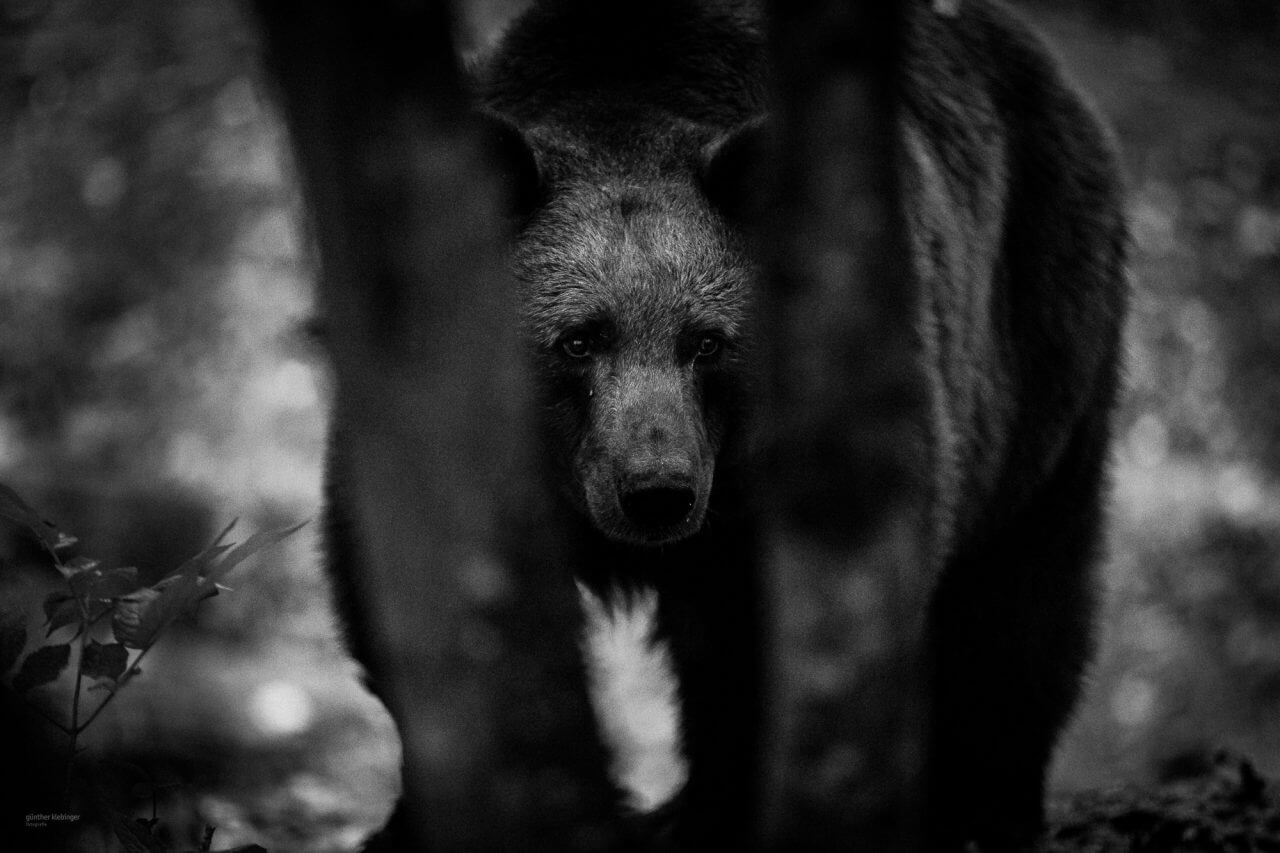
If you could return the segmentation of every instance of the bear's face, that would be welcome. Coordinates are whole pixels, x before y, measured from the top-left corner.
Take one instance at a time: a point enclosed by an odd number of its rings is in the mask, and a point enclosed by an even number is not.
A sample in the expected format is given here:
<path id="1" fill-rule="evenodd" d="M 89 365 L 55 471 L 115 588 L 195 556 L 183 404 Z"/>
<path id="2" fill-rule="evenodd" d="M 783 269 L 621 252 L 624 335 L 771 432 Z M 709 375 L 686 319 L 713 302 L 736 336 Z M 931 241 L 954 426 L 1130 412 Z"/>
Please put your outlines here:
<path id="1" fill-rule="evenodd" d="M 521 233 L 516 252 L 516 272 L 524 287 L 526 329 L 536 351 L 546 427 L 562 486 L 599 531 L 613 540 L 652 547 L 677 541 L 697 532 L 706 518 L 718 458 L 741 415 L 747 305 L 751 269 L 736 239 L 702 199 L 692 180 L 593 180 L 561 185 L 552 191 Z"/>

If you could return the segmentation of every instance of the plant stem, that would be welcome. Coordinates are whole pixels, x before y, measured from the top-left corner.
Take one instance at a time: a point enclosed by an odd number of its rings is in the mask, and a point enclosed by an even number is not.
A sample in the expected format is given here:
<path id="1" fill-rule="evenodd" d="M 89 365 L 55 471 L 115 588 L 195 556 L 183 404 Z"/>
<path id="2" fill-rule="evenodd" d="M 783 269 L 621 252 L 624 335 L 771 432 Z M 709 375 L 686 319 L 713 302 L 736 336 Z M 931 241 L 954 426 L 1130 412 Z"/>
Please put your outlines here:
<path id="1" fill-rule="evenodd" d="M 41 545 L 54 561 L 55 565 L 61 572 L 65 572 L 65 567 L 54 546 L 45 543 L 43 537 L 37 537 L 40 541 Z"/>
<path id="2" fill-rule="evenodd" d="M 65 797 L 70 808 L 71 802 L 72 778 L 78 743 L 78 737 L 82 729 L 78 724 L 79 716 L 79 708 L 85 651 L 88 637 L 89 618 L 85 602 L 81 599 L 80 606 L 83 620 L 79 638 L 79 650 L 73 692 L 71 719 L 69 729 L 69 750 L 67 759 Z"/>
<path id="3" fill-rule="evenodd" d="M 90 622 L 90 626 L 96 625 L 99 622 L 105 617 L 112 614 L 112 609 L 110 605 L 108 605 L 96 615 L 92 617 L 92 621 Z"/>
<path id="4" fill-rule="evenodd" d="M 39 715 L 48 723 L 69 736 L 71 731 L 67 726 L 57 720 L 57 719 L 23 695 L 22 698 L 27 707 Z"/>
<path id="5" fill-rule="evenodd" d="M 150 649 L 154 645 L 154 641 L 143 648 L 136 659 L 128 667 L 125 672 L 117 682 L 115 687 L 109 693 L 106 698 L 102 701 L 79 727 L 79 731 L 86 729 L 98 716 L 132 677 L 137 667 Z"/>

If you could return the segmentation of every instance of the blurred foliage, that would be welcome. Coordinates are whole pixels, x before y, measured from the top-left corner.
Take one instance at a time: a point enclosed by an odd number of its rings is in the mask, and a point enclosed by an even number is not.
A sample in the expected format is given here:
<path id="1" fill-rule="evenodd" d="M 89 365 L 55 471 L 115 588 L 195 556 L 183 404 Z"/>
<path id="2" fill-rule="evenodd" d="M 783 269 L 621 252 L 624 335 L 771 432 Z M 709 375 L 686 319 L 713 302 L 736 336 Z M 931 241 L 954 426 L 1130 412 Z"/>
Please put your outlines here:
<path id="1" fill-rule="evenodd" d="M 301 328 L 311 309 L 311 270 L 282 125 L 266 102 L 255 34 L 238 3 L 62 0 L 0 1 L 0 475 L 56 521 L 82 535 L 81 547 L 110 566 L 137 565 L 139 584 L 150 586 L 213 538 L 212 518 L 242 515 L 257 530 L 318 514 L 324 440 L 324 376 Z M 311 525 L 272 551 L 269 565 L 235 580 L 238 594 L 198 612 L 195 627 L 177 624 L 146 660 L 147 672 L 82 737 L 94 754 L 192 785 L 167 789 L 166 815 L 182 813 L 196 830 L 207 821 L 219 826 L 219 846 L 265 839 L 280 849 L 345 849 L 384 820 L 398 789 L 399 747 L 385 710 L 363 689 L 353 665 L 339 654 Z M 8 617 L 46 599 L 53 587 L 48 556 L 6 526 L 0 534 L 0 609 Z M 64 750 L 6 694 L 2 707 L 7 752 L 33 765 Z M 33 812 L 57 811 L 55 802 L 24 803 Z M 83 849 L 102 849 L 102 840 L 89 832 Z"/>
<path id="2" fill-rule="evenodd" d="M 0 0 L 0 476 L 84 539 L 83 547 L 113 566 L 135 561 L 146 584 L 212 539 L 212 518 L 241 514 L 257 529 L 317 514 L 324 449 L 325 375 L 299 328 L 311 309 L 312 262 L 281 123 L 272 107 L 244 9 L 229 0 L 140 1 Z M 1142 783 L 1196 773 L 1219 745 L 1235 748 L 1271 775 L 1280 772 L 1280 10 L 1272 0 L 1024 0 L 1018 5 L 1045 33 L 1117 131 L 1131 183 L 1137 293 L 1130 331 L 1129 391 L 1118 420 L 1113 540 L 1103 573 L 1106 595 L 1088 701 L 1065 741 L 1055 778 L 1060 787 L 1089 787 L 1117 778 Z M 327 850 L 354 819 L 370 826 L 391 794 L 398 753 L 385 712 L 360 690 L 349 663 L 338 657 L 311 526 L 286 542 L 274 564 L 242 580 L 250 594 L 233 596 L 200 618 L 201 629 L 147 660 L 182 690 L 149 690 L 143 678 L 100 735 L 116 753 L 197 766 L 208 787 L 183 800 L 241 841 L 272 837 L 274 846 Z M 513 2 L 471 2 L 461 42 L 470 53 L 486 45 Z M 0 603 L 47 592 L 30 574 L 0 572 Z M 30 543 L 0 536 L 0 561 L 31 564 Z"/>
<path id="3" fill-rule="evenodd" d="M 220 317 L 216 288 L 186 288 L 187 278 L 223 261 L 241 219 L 261 204 L 263 188 L 250 180 L 242 161 L 254 151 L 233 129 L 255 117 L 251 82 L 230 75 L 252 66 L 253 55 L 242 28 L 231 28 L 227 4 L 176 4 L 159 9 L 149 4 L 8 3 L 7 87 L 27 104 L 4 126 L 6 153 L 3 163 L 4 275 L 9 283 L 0 312 L 5 410 L 13 422 L 11 441 L 59 441 L 65 454 L 89 459 L 131 455 L 129 445 L 159 426 L 146 413 L 177 394 L 193 372 L 189 363 L 164 364 L 158 358 L 175 348 L 188 355 L 191 344 L 217 345 L 209 333 Z M 263 177 L 267 189 L 279 180 L 275 152 L 267 151 Z M 83 406 L 110 406 L 86 416 Z M 124 419 L 132 429 L 117 429 L 113 418 Z"/>
<path id="4" fill-rule="evenodd" d="M 118 561 L 128 547 L 146 579 L 173 556 L 208 538 L 212 515 L 248 512 L 256 525 L 275 526 L 284 518 L 315 514 L 323 430 L 318 387 L 298 325 L 309 310 L 309 281 L 300 246 L 300 201 L 290 178 L 280 123 L 264 108 L 255 37 L 237 4 L 226 2 L 145 3 L 25 2 L 0 5 L 0 85 L 8 108 L 0 136 L 0 470 L 50 512 L 80 529 L 96 553 Z M 248 631 L 282 608 L 298 617 L 294 626 L 314 637 L 332 632 L 314 604 L 322 589 L 314 579 L 311 536 L 288 548 L 287 569 L 221 623 Z"/>
<path id="5" fill-rule="evenodd" d="M 1115 126 L 1130 179 L 1136 297 L 1129 332 L 1128 391 L 1119 418 L 1112 546 L 1104 568 L 1105 592 L 1098 660 L 1092 673 L 1088 699 L 1060 754 L 1057 781 L 1066 787 L 1089 787 L 1114 778 L 1149 784 L 1193 773 L 1219 745 L 1238 749 L 1271 775 L 1280 770 L 1280 120 L 1280 6 L 1246 0 L 1209 4 L 1139 0 L 1118 2 L 1025 3 L 1029 15 L 1045 29 L 1072 72 Z"/>
<path id="6" fill-rule="evenodd" d="M 168 627 L 194 614 L 199 604 L 228 588 L 221 584 L 229 572 L 261 550 L 285 540 L 302 526 L 254 534 L 239 544 L 223 542 L 236 523 L 229 524 L 209 546 L 188 559 L 153 585 L 142 584 L 136 566 L 109 566 L 76 550 L 78 539 L 59 529 L 8 487 L 0 483 L 0 519 L 38 542 L 54 568 L 58 581 L 39 606 L 43 616 L 14 607 L 15 599 L 7 596 L 0 624 L 0 677 L 18 667 L 6 686 L 28 709 L 66 737 L 61 792 L 34 784 L 43 773 L 32 774 L 19 762 L 9 764 L 27 783 L 27 794 L 62 803 L 61 811 L 87 818 L 48 830 L 46 840 L 61 840 L 66 829 L 80 834 L 94 818 L 129 849 L 132 843 L 154 853 L 177 848 L 161 829 L 154 799 L 150 818 L 132 817 L 111 800 L 117 778 L 96 772 L 106 764 L 85 759 L 82 737 L 126 686 L 142 673 L 140 664 Z M 29 630 L 33 621 L 45 630 L 43 638 Z M 36 760 L 45 766 L 52 763 L 46 755 Z M 213 827 L 205 828 L 204 838 L 211 838 Z"/>

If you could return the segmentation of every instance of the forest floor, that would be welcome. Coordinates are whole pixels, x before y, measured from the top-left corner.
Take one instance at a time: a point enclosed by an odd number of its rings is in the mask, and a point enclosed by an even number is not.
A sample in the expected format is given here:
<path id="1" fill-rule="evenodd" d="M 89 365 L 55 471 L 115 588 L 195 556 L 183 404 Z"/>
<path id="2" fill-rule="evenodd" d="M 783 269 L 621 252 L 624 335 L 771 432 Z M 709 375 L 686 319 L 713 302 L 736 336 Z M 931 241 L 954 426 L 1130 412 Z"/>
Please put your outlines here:
<path id="1" fill-rule="evenodd" d="M 1200 775 L 1153 789 L 1128 786 L 1084 792 L 1057 800 L 1050 807 L 1050 833 L 1040 848 L 1041 853 L 1194 853 L 1198 851 L 1230 851 L 1236 853 L 1255 851 L 1280 851 L 1280 783 L 1263 778 L 1246 758 L 1222 753 Z"/>

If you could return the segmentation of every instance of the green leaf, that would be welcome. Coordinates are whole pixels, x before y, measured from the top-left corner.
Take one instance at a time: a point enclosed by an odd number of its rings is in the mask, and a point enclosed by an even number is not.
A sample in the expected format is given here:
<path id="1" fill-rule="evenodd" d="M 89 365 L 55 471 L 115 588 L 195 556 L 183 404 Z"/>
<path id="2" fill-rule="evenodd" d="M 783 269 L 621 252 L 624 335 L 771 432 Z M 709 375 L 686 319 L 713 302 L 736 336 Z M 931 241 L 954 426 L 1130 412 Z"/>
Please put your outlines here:
<path id="1" fill-rule="evenodd" d="M 101 563 L 98 560 L 84 556 L 78 556 L 63 563 L 63 567 L 69 574 L 76 575 L 96 568 Z"/>
<path id="2" fill-rule="evenodd" d="M 112 626 L 115 639 L 126 648 L 139 649 L 147 647 L 162 629 L 175 620 L 192 612 L 201 601 L 218 594 L 217 580 L 253 554 L 284 539 L 301 528 L 303 524 L 280 530 L 256 533 L 239 546 L 222 543 L 238 521 L 234 520 L 220 532 L 211 545 L 183 563 L 177 570 L 152 587 L 131 590 L 111 596 L 115 599 Z M 118 588 L 112 585 L 111 590 L 118 592 Z"/>
<path id="3" fill-rule="evenodd" d="M 210 570 L 206 577 L 210 580 L 215 582 L 225 576 L 229 571 L 252 555 L 285 539 L 293 534 L 306 525 L 306 521 L 292 526 L 272 531 L 263 531 L 254 534 L 231 551 L 222 562 Z"/>
<path id="4" fill-rule="evenodd" d="M 157 584 L 157 588 L 167 581 L 172 581 L 178 578 L 187 578 L 194 582 L 199 582 L 211 563 L 233 548 L 230 544 L 224 545 L 220 544 L 211 546 L 185 562 L 173 573 Z"/>
<path id="5" fill-rule="evenodd" d="M 97 568 L 74 576 L 70 579 L 70 587 L 74 593 L 92 600 L 105 601 L 131 593 L 139 589 L 138 572 L 136 567 L 122 567 L 104 571 Z"/>
<path id="6" fill-rule="evenodd" d="M 217 558 L 231 549 L 231 544 L 222 544 L 222 541 L 234 527 L 238 523 L 238 519 L 233 519 L 218 535 L 212 544 L 180 565 L 171 575 L 182 576 L 189 576 L 197 578 L 205 573 L 205 569 Z"/>
<path id="7" fill-rule="evenodd" d="M 65 602 L 70 601 L 74 602 L 75 597 L 69 593 L 59 590 L 55 590 L 46 597 L 43 603 L 43 608 L 46 616 L 46 620 L 51 620 L 55 611 Z"/>
<path id="8" fill-rule="evenodd" d="M 88 590 L 89 598 L 105 600 L 115 598 L 127 594 L 140 588 L 137 568 L 131 566 L 115 568 L 102 573 Z"/>
<path id="9" fill-rule="evenodd" d="M 121 597 L 113 605 L 112 628 L 115 639 L 129 648 L 144 648 L 152 638 L 153 633 L 143 633 L 142 616 L 152 601 L 159 597 L 160 591 L 150 587 L 146 587 Z M 148 623 L 147 631 L 153 631 Z"/>
<path id="10" fill-rule="evenodd" d="M 103 644 L 91 639 L 84 649 L 84 655 L 81 665 L 81 675 L 93 679 L 99 678 L 118 679 L 127 667 L 129 654 L 125 646 L 119 643 Z"/>
<path id="11" fill-rule="evenodd" d="M 47 637 L 60 628 L 78 622 L 82 616 L 79 603 L 75 597 L 65 592 L 55 591 L 46 598 L 43 605 L 47 620 Z"/>
<path id="12" fill-rule="evenodd" d="M 166 853 L 166 847 L 152 832 L 152 827 L 146 820 L 132 818 L 123 813 L 109 807 L 105 809 L 110 826 L 127 853 Z"/>
<path id="13" fill-rule="evenodd" d="M 201 583 L 197 575 L 190 574 L 168 576 L 152 588 L 147 588 L 123 597 L 117 601 L 113 618 L 113 631 L 117 639 L 128 648 L 143 648 L 150 644 L 161 630 L 177 619 L 191 612 L 200 601 L 215 594 L 216 590 L 210 585 Z"/>
<path id="14" fill-rule="evenodd" d="M 23 616 L 19 613 L 16 620 L 7 619 L 0 626 L 0 675 L 4 675 L 14 666 L 25 647 L 27 639 L 27 630 Z"/>
<path id="15" fill-rule="evenodd" d="M 55 645 L 40 647 L 27 656 L 23 661 L 21 668 L 13 682 L 13 689 L 20 693 L 55 680 L 67 665 L 70 658 L 70 643 L 63 643 Z"/>
<path id="16" fill-rule="evenodd" d="M 26 527 L 48 548 L 57 548 L 60 541 L 64 536 L 53 523 L 46 520 L 20 497 L 16 492 L 4 484 L 0 484 L 0 516 Z"/>

